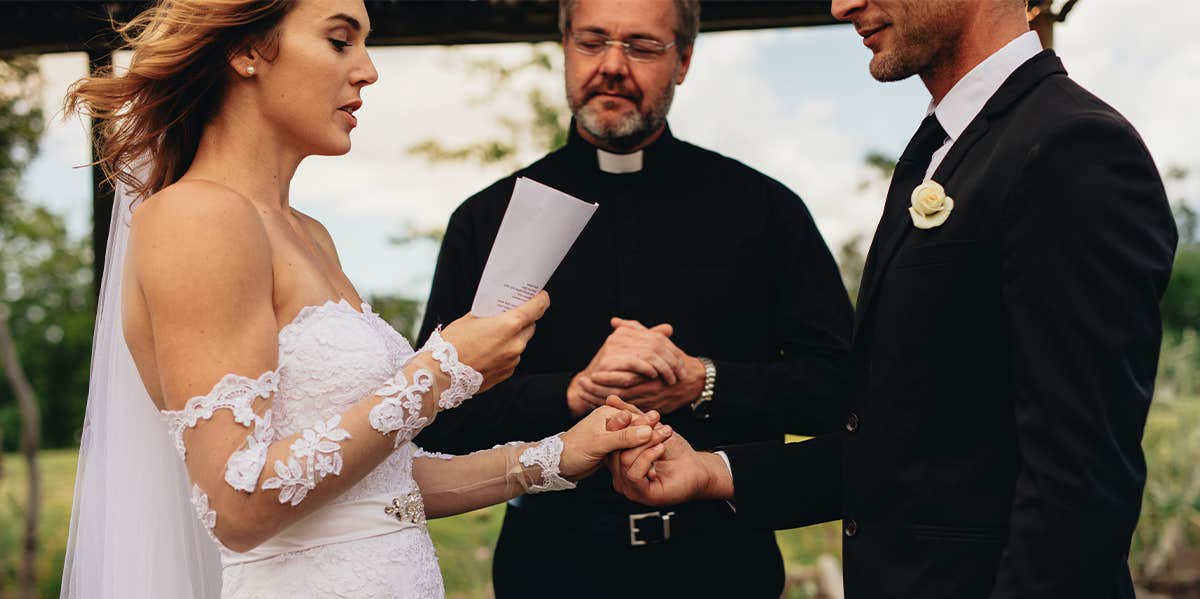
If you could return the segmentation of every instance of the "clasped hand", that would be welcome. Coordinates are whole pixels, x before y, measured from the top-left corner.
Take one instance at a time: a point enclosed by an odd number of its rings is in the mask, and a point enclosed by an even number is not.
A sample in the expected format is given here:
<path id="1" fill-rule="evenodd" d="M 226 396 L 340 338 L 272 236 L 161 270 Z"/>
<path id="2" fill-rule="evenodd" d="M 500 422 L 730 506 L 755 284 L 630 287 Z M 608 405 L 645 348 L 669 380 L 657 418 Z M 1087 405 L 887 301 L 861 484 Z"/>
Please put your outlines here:
<path id="1" fill-rule="evenodd" d="M 697 399 L 704 385 L 704 368 L 700 361 L 679 349 L 671 340 L 673 329 L 668 323 L 648 328 L 636 321 L 613 318 L 610 323 L 614 330 L 586 368 L 572 379 L 567 394 L 569 406 L 577 416 L 604 404 L 606 396 L 615 395 L 644 411 L 653 410 L 664 414 L 669 413 Z"/>
<path id="2" fill-rule="evenodd" d="M 569 480 L 577 481 L 590 475 L 603 464 L 611 471 L 615 489 L 633 501 L 650 505 L 670 505 L 698 499 L 732 498 L 732 478 L 722 459 L 713 453 L 695 451 L 686 440 L 661 421 L 659 413 L 653 410 L 645 412 L 615 396 L 609 396 L 606 402 L 562 435 L 564 448 L 560 463 L 560 474 Z"/>
<path id="3" fill-rule="evenodd" d="M 701 499 L 733 499 L 733 484 L 731 472 L 721 457 L 709 452 L 697 452 L 681 435 L 673 434 L 669 426 L 660 423 L 654 426 L 654 435 L 651 441 L 636 447 L 611 453 L 606 459 L 606 465 L 612 474 L 614 488 L 632 501 L 649 505 L 672 505 Z M 606 408 L 613 408 L 632 415 L 631 423 L 640 423 L 658 418 L 652 413 L 643 413 L 637 407 L 611 395 L 606 401 Z"/>

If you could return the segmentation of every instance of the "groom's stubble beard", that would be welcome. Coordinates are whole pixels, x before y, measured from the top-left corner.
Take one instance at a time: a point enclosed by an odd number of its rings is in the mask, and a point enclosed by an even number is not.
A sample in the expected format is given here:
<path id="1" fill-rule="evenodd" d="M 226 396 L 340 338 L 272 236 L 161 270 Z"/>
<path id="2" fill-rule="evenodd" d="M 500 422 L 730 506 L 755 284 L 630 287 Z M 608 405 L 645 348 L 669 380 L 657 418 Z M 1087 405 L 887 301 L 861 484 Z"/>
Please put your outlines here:
<path id="1" fill-rule="evenodd" d="M 883 82 L 900 81 L 911 76 L 935 70 L 948 61 L 961 36 L 961 27 L 955 18 L 956 0 L 919 0 L 908 5 L 910 9 L 901 21 L 892 23 L 894 38 L 892 47 L 873 56 L 869 66 L 870 75 L 878 81 Z"/>
<path id="2" fill-rule="evenodd" d="M 675 81 L 672 79 L 667 81 L 655 100 L 644 108 L 640 107 L 611 124 L 604 123 L 598 111 L 588 100 L 599 90 L 593 86 L 587 89 L 580 95 L 574 95 L 568 84 L 566 91 L 569 108 L 577 121 L 587 132 L 611 147 L 618 150 L 631 149 L 639 145 L 660 129 L 665 122 L 673 101 Z"/>

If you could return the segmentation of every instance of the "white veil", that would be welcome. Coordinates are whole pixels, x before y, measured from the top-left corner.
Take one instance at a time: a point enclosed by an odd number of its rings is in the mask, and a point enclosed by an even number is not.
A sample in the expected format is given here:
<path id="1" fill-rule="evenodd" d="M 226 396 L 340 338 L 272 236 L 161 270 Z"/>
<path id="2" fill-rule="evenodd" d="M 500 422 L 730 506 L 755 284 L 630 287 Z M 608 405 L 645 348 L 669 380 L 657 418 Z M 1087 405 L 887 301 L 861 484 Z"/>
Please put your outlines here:
<path id="1" fill-rule="evenodd" d="M 61 599 L 148 599 L 161 597 L 207 599 L 219 597 L 221 583 L 220 560 L 215 546 L 205 533 L 190 502 L 190 482 L 159 413 L 142 384 L 123 335 L 121 290 L 132 212 L 138 201 L 125 185 L 117 185 L 94 335 L 88 401 L 83 429 L 61 593 Z"/>

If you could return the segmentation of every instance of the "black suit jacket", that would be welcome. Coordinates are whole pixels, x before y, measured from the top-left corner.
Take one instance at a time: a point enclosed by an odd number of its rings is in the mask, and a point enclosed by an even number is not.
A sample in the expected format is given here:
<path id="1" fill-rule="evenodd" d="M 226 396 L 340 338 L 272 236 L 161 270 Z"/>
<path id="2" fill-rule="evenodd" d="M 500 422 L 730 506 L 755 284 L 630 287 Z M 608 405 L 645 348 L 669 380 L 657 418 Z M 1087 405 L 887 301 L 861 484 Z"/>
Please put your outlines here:
<path id="1" fill-rule="evenodd" d="M 759 527 L 786 528 L 843 517 L 846 593 L 849 598 L 1133 597 L 1126 555 L 1140 509 L 1146 469 L 1140 443 L 1153 388 L 1161 337 L 1159 302 L 1168 280 L 1177 234 L 1159 174 L 1135 129 L 1116 111 L 1073 82 L 1051 50 L 1027 61 L 1009 78 L 960 137 L 933 176 L 957 202 L 946 224 L 931 230 L 916 230 L 902 205 L 887 206 L 860 293 L 852 355 L 854 384 L 845 431 L 798 444 L 762 444 L 729 448 L 739 517 Z"/>

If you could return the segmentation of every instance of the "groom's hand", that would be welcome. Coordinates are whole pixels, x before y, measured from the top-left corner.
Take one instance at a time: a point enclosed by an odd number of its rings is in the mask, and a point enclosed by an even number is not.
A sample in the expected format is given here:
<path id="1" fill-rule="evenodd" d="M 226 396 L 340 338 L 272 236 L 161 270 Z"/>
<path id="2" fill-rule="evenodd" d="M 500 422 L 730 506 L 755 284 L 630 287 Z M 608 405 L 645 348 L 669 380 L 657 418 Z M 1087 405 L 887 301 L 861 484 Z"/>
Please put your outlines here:
<path id="1" fill-rule="evenodd" d="M 612 474 L 614 488 L 632 501 L 649 505 L 671 505 L 700 499 L 733 499 L 733 477 L 721 457 L 712 453 L 695 451 L 683 437 L 677 434 L 669 434 L 661 444 L 648 444 L 614 453 L 607 458 L 606 462 Z M 628 411 L 638 409 L 612 396 L 608 401 L 608 406 Z M 670 429 L 664 424 L 659 427 Z"/>
<path id="2" fill-rule="evenodd" d="M 567 392 L 567 404 L 573 415 L 580 416 L 603 404 L 606 393 L 597 394 L 587 391 L 584 386 L 584 380 L 591 384 L 590 376 L 599 372 L 615 372 L 630 373 L 641 381 L 660 381 L 668 385 L 675 385 L 687 372 L 686 355 L 669 340 L 674 331 L 670 324 L 662 324 L 649 329 L 636 322 L 613 318 L 611 323 L 614 329 L 586 368 L 571 379 Z"/>
<path id="3" fill-rule="evenodd" d="M 637 414 L 607 406 L 600 406 L 566 432 L 560 434 L 564 446 L 560 461 L 560 472 L 563 477 L 573 481 L 585 478 L 599 468 L 607 457 L 615 452 L 625 449 L 662 443 L 671 433 L 671 429 L 660 426 L 658 413 Z"/>

